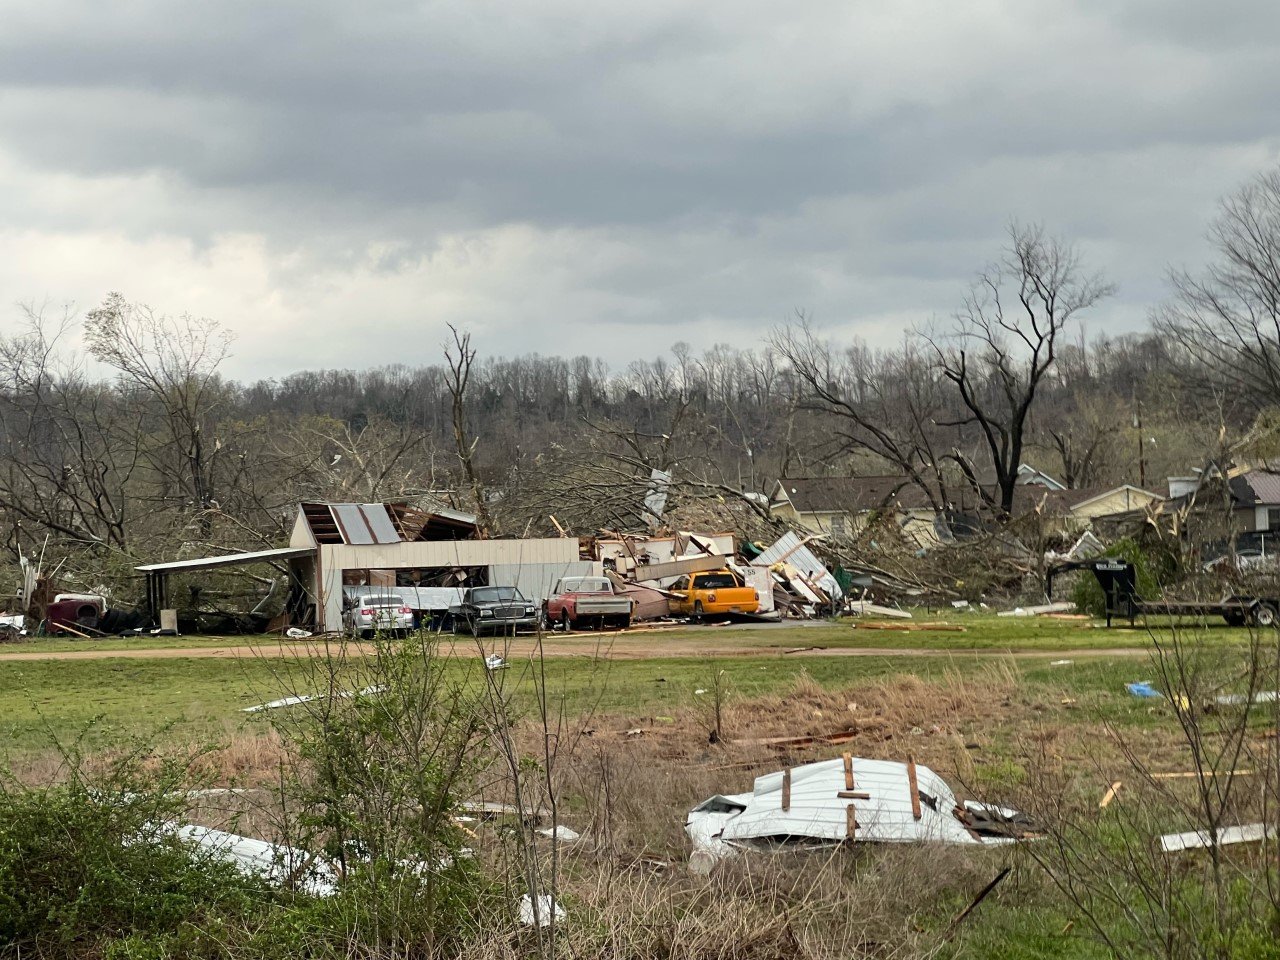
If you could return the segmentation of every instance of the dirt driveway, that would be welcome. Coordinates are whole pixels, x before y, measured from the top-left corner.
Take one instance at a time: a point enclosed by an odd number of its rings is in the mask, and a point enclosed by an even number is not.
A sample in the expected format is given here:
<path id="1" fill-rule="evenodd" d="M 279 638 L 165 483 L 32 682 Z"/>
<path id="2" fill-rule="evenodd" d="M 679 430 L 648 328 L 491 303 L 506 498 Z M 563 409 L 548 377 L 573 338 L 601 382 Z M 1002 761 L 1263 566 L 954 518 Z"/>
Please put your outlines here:
<path id="1" fill-rule="evenodd" d="M 625 634 L 573 635 L 550 634 L 543 638 L 542 649 L 545 657 L 600 657 L 618 660 L 677 658 L 777 657 L 893 657 L 914 658 L 939 656 L 1044 658 L 1131 657 L 1147 656 L 1149 651 L 1139 647 L 1024 651 L 1012 653 L 994 649 L 926 648 L 892 648 L 746 643 L 731 638 L 691 641 L 686 637 L 663 637 L 661 631 L 650 633 L 629 632 Z M 19 649 L 0 652 L 0 662 L 119 659 L 227 658 L 282 658 L 319 657 L 344 646 L 338 639 L 331 643 L 309 641 L 275 641 L 257 644 L 155 648 L 91 649 L 64 651 L 26 651 Z M 524 659 L 536 653 L 537 641 L 532 637 L 481 639 L 486 654 L 496 652 L 508 659 Z M 441 653 L 463 657 L 478 655 L 479 649 L 475 640 L 450 637 L 441 642 Z M 346 642 L 346 652 L 372 653 L 372 644 Z"/>

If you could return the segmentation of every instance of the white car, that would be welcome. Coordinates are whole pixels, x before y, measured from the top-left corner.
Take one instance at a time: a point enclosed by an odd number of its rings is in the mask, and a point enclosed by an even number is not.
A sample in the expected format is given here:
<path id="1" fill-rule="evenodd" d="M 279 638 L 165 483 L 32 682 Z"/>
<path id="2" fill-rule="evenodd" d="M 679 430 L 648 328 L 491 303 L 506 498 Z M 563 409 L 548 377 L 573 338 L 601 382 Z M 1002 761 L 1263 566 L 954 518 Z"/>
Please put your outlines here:
<path id="1" fill-rule="evenodd" d="M 377 593 L 354 595 L 349 600 L 349 605 L 343 615 L 344 628 L 352 634 L 368 638 L 377 633 L 404 634 L 412 631 L 414 624 L 414 612 L 398 594 Z"/>

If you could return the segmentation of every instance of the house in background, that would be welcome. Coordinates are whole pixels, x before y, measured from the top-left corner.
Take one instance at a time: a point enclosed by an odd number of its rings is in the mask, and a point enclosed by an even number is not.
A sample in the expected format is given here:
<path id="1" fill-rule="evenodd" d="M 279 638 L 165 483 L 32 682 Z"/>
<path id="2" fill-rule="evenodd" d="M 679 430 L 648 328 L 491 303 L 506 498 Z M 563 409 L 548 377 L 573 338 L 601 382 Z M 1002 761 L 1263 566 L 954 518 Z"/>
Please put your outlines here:
<path id="1" fill-rule="evenodd" d="M 1035 484 L 1029 484 L 1019 489 L 1014 506 L 1014 517 L 1025 517 L 1037 512 L 1048 520 L 1047 532 L 1068 536 L 1077 536 L 1092 527 L 1094 522 L 1143 510 L 1152 504 L 1165 499 L 1159 494 L 1127 483 L 1116 486 L 1074 489 L 1045 487 Z"/>
<path id="2" fill-rule="evenodd" d="M 832 477 L 782 478 L 776 483 L 770 498 L 770 510 L 772 515 L 810 533 L 844 537 L 857 535 L 876 514 L 891 513 L 906 534 L 923 543 L 936 542 L 938 513 L 918 486 L 902 475 L 878 475 L 857 477 Z"/>
<path id="3" fill-rule="evenodd" d="M 933 507 L 919 486 L 900 474 L 856 477 L 784 478 L 776 482 L 769 505 L 773 515 L 809 532 L 840 537 L 857 535 L 877 512 L 893 515 L 903 532 L 923 547 L 950 537 L 950 519 L 958 520 L 961 529 L 976 531 L 986 524 L 970 502 L 946 514 Z M 1091 528 L 1093 521 L 1139 510 L 1163 498 L 1158 494 L 1130 484 L 1082 489 L 1068 489 L 1046 474 L 1028 467 L 1021 471 L 1013 511 L 1015 519 L 1038 515 L 1044 518 L 1046 534 L 1074 537 Z"/>

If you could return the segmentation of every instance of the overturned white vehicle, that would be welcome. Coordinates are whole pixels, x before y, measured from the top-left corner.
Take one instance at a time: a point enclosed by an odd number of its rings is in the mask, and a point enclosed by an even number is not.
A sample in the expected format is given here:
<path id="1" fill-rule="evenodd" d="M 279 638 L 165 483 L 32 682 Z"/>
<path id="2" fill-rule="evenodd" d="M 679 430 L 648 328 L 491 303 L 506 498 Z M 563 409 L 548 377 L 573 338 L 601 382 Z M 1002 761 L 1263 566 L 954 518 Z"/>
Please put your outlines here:
<path id="1" fill-rule="evenodd" d="M 751 793 L 714 796 L 696 807 L 689 813 L 685 828 L 694 845 L 690 868 L 704 873 L 719 860 L 743 850 L 771 850 L 808 846 L 823 846 L 847 841 L 976 844 L 1009 843 L 1035 834 L 1030 820 L 1016 811 L 971 801 L 960 806 L 949 786 L 931 769 L 917 764 L 856 758 L 846 754 L 841 758 L 808 764 L 758 777 Z"/>

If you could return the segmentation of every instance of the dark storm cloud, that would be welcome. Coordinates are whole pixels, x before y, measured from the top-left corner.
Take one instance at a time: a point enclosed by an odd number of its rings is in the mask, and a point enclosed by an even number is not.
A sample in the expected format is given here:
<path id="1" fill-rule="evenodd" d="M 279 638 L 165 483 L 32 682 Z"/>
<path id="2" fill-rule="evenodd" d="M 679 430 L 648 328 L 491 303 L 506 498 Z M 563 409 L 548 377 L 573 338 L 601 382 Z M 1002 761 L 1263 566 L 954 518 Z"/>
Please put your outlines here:
<path id="1" fill-rule="evenodd" d="M 0 211 L 24 257 L 18 277 L 64 276 L 77 300 L 99 296 L 97 274 L 47 270 L 75 238 L 119 254 L 120 285 L 166 309 L 225 315 L 255 347 L 290 361 L 269 339 L 309 323 L 337 328 L 359 303 L 373 303 L 389 330 L 408 329 L 424 311 L 474 324 L 490 349 L 546 349 L 542 333 L 633 323 L 636 343 L 612 341 L 613 359 L 664 348 L 659 329 L 699 344 L 738 330 L 755 337 L 795 306 L 810 308 L 838 328 L 892 341 L 906 322 L 950 310 L 970 273 L 996 254 L 1009 218 L 1039 219 L 1076 238 L 1122 286 L 1110 316 L 1132 324 L 1159 294 L 1164 264 L 1203 256 L 1202 232 L 1216 198 L 1275 157 L 1278 9 L 1269 4 L 1111 3 L 754 3 L 407 3 L 94 3 L 59 1 L 10 7 L 0 34 Z M 376 363 L 360 352 L 317 356 L 314 363 Z M 20 288 L 10 299 L 63 292 Z"/>

